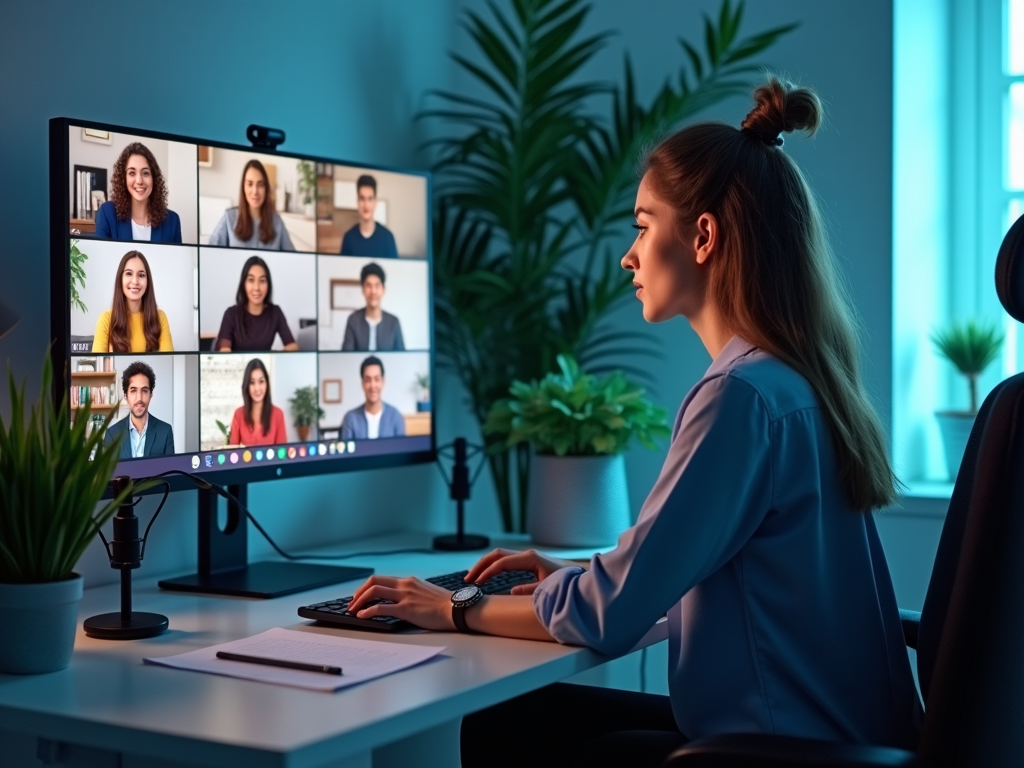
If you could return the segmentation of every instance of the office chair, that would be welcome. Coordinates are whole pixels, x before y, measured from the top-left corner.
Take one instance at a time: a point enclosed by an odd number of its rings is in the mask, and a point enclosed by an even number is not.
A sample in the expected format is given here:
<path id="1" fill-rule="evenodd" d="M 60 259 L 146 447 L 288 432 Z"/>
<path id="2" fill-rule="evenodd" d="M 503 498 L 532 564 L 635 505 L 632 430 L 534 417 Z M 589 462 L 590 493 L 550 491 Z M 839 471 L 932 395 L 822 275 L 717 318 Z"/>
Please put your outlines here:
<path id="1" fill-rule="evenodd" d="M 723 735 L 697 740 L 674 752 L 664 764 L 665 768 L 717 768 L 721 766 L 842 768 L 890 766 L 941 768 L 999 768 L 1024 765 L 1024 372 L 1003 381 L 987 397 L 975 421 L 956 480 L 922 612 L 900 611 L 907 645 L 916 649 L 919 681 L 925 704 L 925 716 L 917 751 L 758 734 Z M 1008 315 L 1024 323 L 1024 216 L 1020 217 L 1005 236 L 997 258 L 995 276 L 997 294 Z"/>

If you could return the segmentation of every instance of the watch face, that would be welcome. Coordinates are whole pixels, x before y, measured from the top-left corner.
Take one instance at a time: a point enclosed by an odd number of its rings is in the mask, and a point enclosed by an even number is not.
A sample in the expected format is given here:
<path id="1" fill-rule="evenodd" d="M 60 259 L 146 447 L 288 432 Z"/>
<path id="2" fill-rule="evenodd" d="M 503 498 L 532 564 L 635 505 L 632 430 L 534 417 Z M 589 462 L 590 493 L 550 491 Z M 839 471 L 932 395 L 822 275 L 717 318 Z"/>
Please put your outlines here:
<path id="1" fill-rule="evenodd" d="M 461 588 L 452 594 L 452 601 L 457 603 L 466 601 L 472 599 L 481 589 L 475 585 L 472 585 Z"/>

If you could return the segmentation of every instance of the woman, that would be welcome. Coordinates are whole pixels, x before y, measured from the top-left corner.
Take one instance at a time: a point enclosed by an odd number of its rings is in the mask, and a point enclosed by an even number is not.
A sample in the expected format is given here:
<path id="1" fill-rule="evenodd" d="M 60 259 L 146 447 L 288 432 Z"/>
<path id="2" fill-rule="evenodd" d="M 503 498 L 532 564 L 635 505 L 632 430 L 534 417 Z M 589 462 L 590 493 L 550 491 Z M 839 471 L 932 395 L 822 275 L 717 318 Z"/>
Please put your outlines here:
<path id="1" fill-rule="evenodd" d="M 670 697 L 560 685 L 547 688 L 463 719 L 463 766 L 536 764 L 541 753 L 550 764 L 656 765 L 687 739 L 734 732 L 755 732 L 914 748 L 921 711 L 903 640 L 895 597 L 871 511 L 893 502 L 897 483 L 885 452 L 883 432 L 859 376 L 856 334 L 811 192 L 794 162 L 782 150 L 781 132 L 817 129 L 822 115 L 815 93 L 772 79 L 756 91 L 756 105 L 738 129 L 717 123 L 683 128 L 649 155 L 636 200 L 637 238 L 621 264 L 632 273 L 646 321 L 657 323 L 682 314 L 714 358 L 706 374 L 682 401 L 665 465 L 634 526 L 622 534 L 615 549 L 591 559 L 588 570 L 530 552 L 494 551 L 471 568 L 466 582 L 485 580 L 504 570 L 532 569 L 540 582 L 513 595 L 484 597 L 465 609 L 452 605 L 451 595 L 421 580 L 373 577 L 358 590 L 350 610 L 365 618 L 389 613 L 431 629 L 453 629 L 457 620 L 473 631 L 583 645 L 614 656 L 628 652 L 663 615 L 667 615 Z M 395 602 L 366 607 L 374 597 Z"/>
<path id="2" fill-rule="evenodd" d="M 254 358 L 247 365 L 243 376 L 242 393 L 244 405 L 235 410 L 229 433 L 229 444 L 251 446 L 282 444 L 287 442 L 283 411 L 272 403 L 269 379 L 265 365 L 259 358 Z"/>
<path id="3" fill-rule="evenodd" d="M 239 197 L 239 206 L 227 209 L 210 235 L 209 244 L 213 246 L 225 246 L 272 250 L 295 250 L 283 222 L 275 210 L 273 197 L 266 170 L 260 161 L 252 159 L 244 167 Z"/>
<path id="4" fill-rule="evenodd" d="M 147 259 L 140 251 L 134 250 L 127 252 L 120 260 L 117 270 L 111 309 L 103 312 L 97 321 L 92 352 L 110 353 L 172 352 L 173 345 L 168 322 L 163 311 L 158 309 L 152 277 Z"/>
<path id="5" fill-rule="evenodd" d="M 299 347 L 291 333 L 281 309 L 272 302 L 272 282 L 269 269 L 265 261 L 257 256 L 251 256 L 244 264 L 236 294 L 236 304 L 225 310 L 217 340 L 217 350 L 222 352 L 239 351 L 263 351 L 270 350 L 276 334 L 280 336 L 285 351 L 297 351 Z"/>
<path id="6" fill-rule="evenodd" d="M 167 191 L 163 176 L 151 151 L 140 142 L 132 142 L 122 151 L 113 168 L 111 186 L 111 200 L 103 203 L 97 212 L 95 235 L 100 238 L 178 244 L 182 242 L 180 219 L 176 213 L 167 208 Z"/>

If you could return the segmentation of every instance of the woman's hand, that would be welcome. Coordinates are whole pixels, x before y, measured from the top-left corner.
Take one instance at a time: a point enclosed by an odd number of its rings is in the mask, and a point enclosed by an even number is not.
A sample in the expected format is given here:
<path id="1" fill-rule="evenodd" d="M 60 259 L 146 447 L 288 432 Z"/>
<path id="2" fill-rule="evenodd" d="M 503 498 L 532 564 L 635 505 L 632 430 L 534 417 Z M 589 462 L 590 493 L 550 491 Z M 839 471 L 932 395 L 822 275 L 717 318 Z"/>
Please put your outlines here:
<path id="1" fill-rule="evenodd" d="M 537 576 L 537 582 L 518 586 L 512 588 L 512 595 L 531 595 L 540 582 L 556 571 L 566 567 L 577 565 L 573 562 L 545 556 L 533 550 L 519 552 L 500 548 L 494 550 L 479 560 L 469 571 L 465 579 L 467 583 L 481 583 L 505 571 L 531 571 Z"/>
<path id="2" fill-rule="evenodd" d="M 425 629 L 447 631 L 455 630 L 452 615 L 451 592 L 443 588 L 414 577 L 401 578 L 375 575 L 370 577 L 354 594 L 349 610 L 360 618 L 371 618 L 375 616 L 395 616 Z M 365 604 L 375 599 L 389 601 L 368 606 Z"/>

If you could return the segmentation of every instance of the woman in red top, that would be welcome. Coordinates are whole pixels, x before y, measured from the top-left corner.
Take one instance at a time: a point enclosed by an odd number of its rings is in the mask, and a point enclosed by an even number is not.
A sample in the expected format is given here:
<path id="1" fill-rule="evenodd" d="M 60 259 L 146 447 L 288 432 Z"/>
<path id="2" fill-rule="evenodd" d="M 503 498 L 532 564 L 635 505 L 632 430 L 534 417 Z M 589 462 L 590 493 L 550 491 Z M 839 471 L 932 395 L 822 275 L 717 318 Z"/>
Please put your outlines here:
<path id="1" fill-rule="evenodd" d="M 246 367 L 243 379 L 242 392 L 244 405 L 236 409 L 232 420 L 229 441 L 232 445 L 269 445 L 286 443 L 287 439 L 283 411 L 272 404 L 269 379 L 265 365 L 259 358 L 253 358 Z"/>

